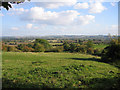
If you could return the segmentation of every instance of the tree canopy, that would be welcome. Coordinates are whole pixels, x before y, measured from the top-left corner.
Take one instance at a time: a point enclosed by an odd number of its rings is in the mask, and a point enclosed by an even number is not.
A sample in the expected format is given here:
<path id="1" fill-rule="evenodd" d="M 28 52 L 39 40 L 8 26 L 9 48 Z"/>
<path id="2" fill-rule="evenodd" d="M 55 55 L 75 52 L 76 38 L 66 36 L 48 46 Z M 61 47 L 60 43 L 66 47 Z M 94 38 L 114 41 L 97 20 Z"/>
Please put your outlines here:
<path id="1" fill-rule="evenodd" d="M 14 2 L 13 2 L 9 0 L 9 2 L 4 2 L 6 1 L 2 0 L 0 2 L 0 8 L 1 6 L 7 10 L 8 10 L 13 7 L 12 6 L 11 4 L 17 4 L 25 2 L 25 0 L 17 0 Z M 31 0 L 27 0 L 29 1 Z"/>

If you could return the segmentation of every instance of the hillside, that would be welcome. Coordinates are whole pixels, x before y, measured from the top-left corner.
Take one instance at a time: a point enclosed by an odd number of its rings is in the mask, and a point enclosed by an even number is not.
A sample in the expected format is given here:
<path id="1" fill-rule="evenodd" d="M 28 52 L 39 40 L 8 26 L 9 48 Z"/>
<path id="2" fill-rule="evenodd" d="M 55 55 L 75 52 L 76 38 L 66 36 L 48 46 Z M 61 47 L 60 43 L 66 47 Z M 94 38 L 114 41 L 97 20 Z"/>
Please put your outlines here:
<path id="1" fill-rule="evenodd" d="M 100 58 L 101 57 L 97 57 L 90 55 L 75 53 L 35 53 L 9 52 L 3 52 L 2 57 L 3 58 L 2 63 L 3 63 L 2 68 L 3 80 L 2 78 L 3 84 L 3 88 L 102 88 L 104 89 L 119 88 L 119 76 L 118 76 L 120 72 L 119 72 L 118 68 L 111 65 L 105 63 L 99 62 Z"/>

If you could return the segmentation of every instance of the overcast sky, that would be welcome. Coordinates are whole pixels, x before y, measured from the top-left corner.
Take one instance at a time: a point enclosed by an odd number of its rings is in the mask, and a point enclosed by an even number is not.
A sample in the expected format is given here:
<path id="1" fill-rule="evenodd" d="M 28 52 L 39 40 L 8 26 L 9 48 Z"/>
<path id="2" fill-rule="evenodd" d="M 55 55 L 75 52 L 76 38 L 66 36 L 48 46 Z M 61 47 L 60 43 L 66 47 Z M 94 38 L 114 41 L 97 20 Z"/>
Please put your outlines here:
<path id="1" fill-rule="evenodd" d="M 112 35 L 117 35 L 118 33 L 118 3 L 106 2 L 95 2 L 91 3 L 85 2 L 79 2 L 76 1 L 72 2 L 47 2 L 28 2 L 17 5 L 13 5 L 13 8 L 8 11 L 4 9 L 2 9 L 2 13 L 0 13 L 0 15 L 2 18 L 2 35 L 5 36 L 35 36 L 54 35 L 108 35 L 109 33 Z"/>

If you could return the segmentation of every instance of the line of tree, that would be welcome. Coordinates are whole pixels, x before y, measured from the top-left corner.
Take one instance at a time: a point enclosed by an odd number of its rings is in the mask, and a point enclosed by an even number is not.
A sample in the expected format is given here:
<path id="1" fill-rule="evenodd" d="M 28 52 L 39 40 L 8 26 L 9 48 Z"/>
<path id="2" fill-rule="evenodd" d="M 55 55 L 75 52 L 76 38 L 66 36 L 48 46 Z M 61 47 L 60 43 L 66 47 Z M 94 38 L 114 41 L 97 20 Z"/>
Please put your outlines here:
<path id="1" fill-rule="evenodd" d="M 101 51 L 97 49 L 94 49 L 93 46 L 93 42 L 90 40 L 88 40 L 87 43 L 83 44 L 81 41 L 78 43 L 77 44 L 73 43 L 64 42 L 63 45 L 64 51 L 69 52 L 75 52 L 86 53 L 90 54 L 99 55 L 101 54 Z"/>
<path id="2" fill-rule="evenodd" d="M 83 44 L 81 41 L 77 43 L 72 43 L 64 42 L 63 45 L 54 47 L 54 48 L 50 45 L 48 41 L 44 39 L 37 39 L 33 42 L 35 43 L 27 44 L 20 44 L 16 46 L 11 46 L 13 45 L 9 46 L 3 45 L 2 48 L 3 51 L 9 51 L 7 52 L 12 51 L 20 52 L 18 51 L 27 52 L 64 52 L 62 51 L 69 52 L 74 52 L 87 53 L 91 54 L 99 52 L 98 51 L 96 48 L 94 51 L 93 46 L 93 42 L 89 40 L 86 44 Z"/>
<path id="3" fill-rule="evenodd" d="M 28 44 L 20 44 L 15 47 L 16 46 L 7 46 L 3 45 L 2 48 L 3 51 L 9 51 L 7 52 L 11 51 L 13 51 L 20 52 L 18 51 L 27 52 L 45 52 L 43 51 L 47 50 L 51 48 L 51 45 L 49 44 L 47 40 L 41 39 L 36 39 L 34 43 Z"/>

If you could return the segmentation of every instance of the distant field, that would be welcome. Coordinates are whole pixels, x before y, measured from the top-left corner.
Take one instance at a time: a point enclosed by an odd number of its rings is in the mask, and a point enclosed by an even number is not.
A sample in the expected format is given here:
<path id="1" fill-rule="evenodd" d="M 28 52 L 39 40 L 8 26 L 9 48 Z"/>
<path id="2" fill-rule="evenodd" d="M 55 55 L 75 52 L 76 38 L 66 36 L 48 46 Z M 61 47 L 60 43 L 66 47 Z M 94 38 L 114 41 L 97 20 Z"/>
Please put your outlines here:
<path id="1" fill-rule="evenodd" d="M 3 63 L 2 67 L 2 71 L 3 79 L 2 78 L 3 84 L 3 88 L 9 88 L 7 87 L 16 88 L 99 88 L 106 89 L 115 88 L 119 88 L 118 77 L 118 68 L 115 67 L 106 63 L 98 62 L 100 58 L 101 57 L 97 57 L 89 55 L 74 53 L 31 53 L 3 52 L 2 58 L 3 57 L 2 63 Z"/>
<path id="2" fill-rule="evenodd" d="M 100 45 L 95 44 L 94 47 L 96 49 L 103 49 L 109 45 L 104 44 L 100 44 Z"/>
<path id="3" fill-rule="evenodd" d="M 52 45 L 63 45 L 63 43 L 49 43 Z"/>

